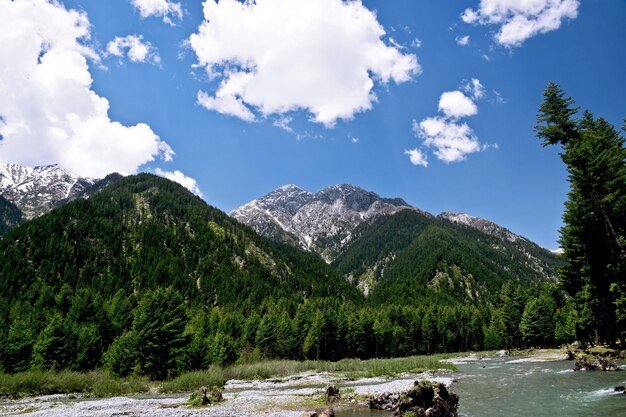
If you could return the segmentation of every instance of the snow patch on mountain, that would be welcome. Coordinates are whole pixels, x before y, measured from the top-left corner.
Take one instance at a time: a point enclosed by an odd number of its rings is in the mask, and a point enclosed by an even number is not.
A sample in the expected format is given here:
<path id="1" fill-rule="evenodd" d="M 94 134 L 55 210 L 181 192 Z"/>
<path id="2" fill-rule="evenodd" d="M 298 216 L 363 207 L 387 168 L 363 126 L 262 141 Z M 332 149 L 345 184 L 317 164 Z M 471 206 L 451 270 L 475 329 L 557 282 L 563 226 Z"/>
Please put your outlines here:
<path id="1" fill-rule="evenodd" d="M 291 241 L 306 250 L 319 253 L 327 262 L 331 262 L 334 258 L 352 239 L 352 233 L 359 224 L 382 215 L 389 215 L 405 209 L 417 210 L 400 198 L 385 198 L 356 186 L 348 184 L 331 186 L 316 193 L 306 191 L 292 184 L 279 187 L 265 196 L 250 202 L 230 213 L 232 217 L 250 226 L 262 235 L 280 241 Z"/>
<path id="2" fill-rule="evenodd" d="M 507 229 L 488 220 L 463 213 L 443 212 L 438 217 L 458 224 L 462 224 L 479 230 L 490 235 L 498 237 L 509 241 L 510 242 L 515 242 L 521 239 L 522 240 L 527 241 L 527 239 L 514 233 Z"/>
<path id="3" fill-rule="evenodd" d="M 89 178 L 82 178 L 72 174 L 57 165 L 38 166 L 34 168 L 15 164 L 0 163 L 0 195 L 15 204 L 22 212 L 25 219 L 31 219 L 49 211 L 62 201 L 75 199 L 82 195 L 86 189 L 99 180 Z"/>

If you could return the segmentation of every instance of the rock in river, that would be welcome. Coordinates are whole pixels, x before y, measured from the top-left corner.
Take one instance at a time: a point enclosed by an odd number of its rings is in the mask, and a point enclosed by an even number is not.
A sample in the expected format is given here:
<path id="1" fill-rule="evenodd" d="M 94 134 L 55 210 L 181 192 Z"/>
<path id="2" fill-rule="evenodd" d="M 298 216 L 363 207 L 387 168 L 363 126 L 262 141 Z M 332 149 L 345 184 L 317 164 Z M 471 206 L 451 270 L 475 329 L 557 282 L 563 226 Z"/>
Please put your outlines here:
<path id="1" fill-rule="evenodd" d="M 428 382 L 424 382 L 416 381 L 414 387 L 404 393 L 396 393 L 392 394 L 386 393 L 379 396 L 368 399 L 368 403 L 371 408 L 381 409 L 395 412 L 393 416 L 400 417 L 410 412 L 419 417 L 457 417 L 459 397 L 455 394 L 449 392 L 444 384 L 440 383 L 433 385 Z"/>

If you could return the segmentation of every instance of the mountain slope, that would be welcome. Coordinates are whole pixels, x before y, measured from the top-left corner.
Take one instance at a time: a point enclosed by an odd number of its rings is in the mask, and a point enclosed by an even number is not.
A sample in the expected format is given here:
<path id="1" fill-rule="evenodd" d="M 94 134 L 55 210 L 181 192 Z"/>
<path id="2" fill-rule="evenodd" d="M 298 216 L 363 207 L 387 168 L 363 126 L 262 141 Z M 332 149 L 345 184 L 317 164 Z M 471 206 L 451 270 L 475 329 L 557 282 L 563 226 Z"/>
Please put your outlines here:
<path id="1" fill-rule="evenodd" d="M 527 258 L 527 263 L 532 269 L 541 274 L 545 273 L 550 279 L 556 280 L 557 274 L 551 266 L 555 264 L 555 255 L 558 254 L 541 247 L 533 242 L 522 236 L 518 235 L 503 227 L 486 219 L 481 218 L 462 213 L 445 212 L 438 215 L 438 219 L 446 220 L 459 226 L 472 228 L 499 239 L 504 244 L 493 243 L 494 247 L 503 251 L 509 251 L 518 252 Z"/>
<path id="2" fill-rule="evenodd" d="M 382 198 L 376 194 L 352 185 L 345 184 L 328 187 L 317 193 L 305 191 L 294 185 L 283 186 L 258 199 L 254 200 L 230 213 L 232 217 L 250 226 L 262 235 L 278 241 L 297 245 L 306 250 L 316 252 L 329 262 L 333 260 L 351 240 L 353 230 L 360 224 L 383 215 L 391 214 L 406 209 L 416 210 L 401 199 Z"/>
<path id="3" fill-rule="evenodd" d="M 8 231 L 17 226 L 23 222 L 22 214 L 17 206 L 6 199 L 0 195 L 0 238 L 5 235 Z"/>
<path id="4" fill-rule="evenodd" d="M 14 229 L 0 244 L 0 296 L 9 301 L 49 292 L 56 295 L 66 285 L 73 289 L 90 288 L 106 299 L 119 291 L 130 294 L 160 287 L 172 286 L 191 302 L 208 303 L 215 305 L 255 305 L 268 298 L 304 298 L 331 296 L 358 299 L 357 291 L 337 275 L 318 257 L 301 252 L 294 248 L 271 243 L 217 209 L 213 208 L 178 184 L 149 174 L 143 174 L 118 180 L 90 198 L 77 200 Z"/>
<path id="5" fill-rule="evenodd" d="M 353 232 L 353 240 L 336 259 L 332 265 L 350 281 L 358 285 L 369 297 L 372 303 L 412 304 L 417 302 L 458 301 L 481 302 L 490 300 L 506 281 L 515 281 L 525 285 L 555 279 L 558 261 L 552 254 L 525 240 L 530 245 L 534 245 L 533 252 L 536 256 L 530 256 L 527 250 L 520 250 L 516 244 L 504 238 L 442 219 L 429 217 L 414 211 L 403 211 L 392 215 L 381 217 L 371 223 L 364 223 Z"/>
<path id="6" fill-rule="evenodd" d="M 97 183 L 97 179 L 82 178 L 72 174 L 57 165 L 40 166 L 32 168 L 20 165 L 0 163 L 0 195 L 15 204 L 21 211 L 25 219 L 31 219 L 47 212 L 58 205 L 62 201 L 70 201 L 80 197 L 84 194 L 85 190 Z"/>

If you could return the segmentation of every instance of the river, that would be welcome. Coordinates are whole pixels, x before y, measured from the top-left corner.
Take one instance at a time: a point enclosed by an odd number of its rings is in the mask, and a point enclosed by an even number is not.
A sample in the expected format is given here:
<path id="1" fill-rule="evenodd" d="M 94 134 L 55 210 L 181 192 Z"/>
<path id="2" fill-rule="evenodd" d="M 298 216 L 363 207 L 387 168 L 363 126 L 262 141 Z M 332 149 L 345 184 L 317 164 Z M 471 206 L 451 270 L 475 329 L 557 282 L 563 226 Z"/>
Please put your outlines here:
<path id="1" fill-rule="evenodd" d="M 57 395 L 16 400 L 0 399 L 0 416 L 59 417 L 116 417 L 122 416 L 143 417 L 300 417 L 303 411 L 322 406 L 298 405 L 320 397 L 328 383 L 337 384 L 346 397 L 353 395 L 360 397 L 408 390 L 416 379 L 427 379 L 452 384 L 450 389 L 460 396 L 460 417 L 626 417 L 626 394 L 617 394 L 613 387 L 626 385 L 626 372 L 573 372 L 573 361 L 539 361 L 535 358 L 509 357 L 479 359 L 475 357 L 456 361 L 459 371 L 452 374 L 447 373 L 408 375 L 392 378 L 369 378 L 357 380 L 347 380 L 330 374 L 310 372 L 277 380 L 253 381 L 229 381 L 224 390 L 225 402 L 209 408 L 190 409 L 185 406 L 187 395 L 181 394 L 174 395 L 136 396 L 96 399 Z M 354 403 L 352 408 L 345 405 L 336 406 L 337 417 L 391 417 L 392 413 L 367 409 Z"/>
<path id="2" fill-rule="evenodd" d="M 461 363 L 457 364 L 460 374 L 457 382 L 453 384 L 451 390 L 460 396 L 459 414 L 464 417 L 503 417 L 507 416 L 566 417 L 622 417 L 626 416 L 626 395 L 614 392 L 614 387 L 626 385 L 626 372 L 573 372 L 573 361 L 535 361 L 531 358 L 489 358 L 476 362 Z"/>

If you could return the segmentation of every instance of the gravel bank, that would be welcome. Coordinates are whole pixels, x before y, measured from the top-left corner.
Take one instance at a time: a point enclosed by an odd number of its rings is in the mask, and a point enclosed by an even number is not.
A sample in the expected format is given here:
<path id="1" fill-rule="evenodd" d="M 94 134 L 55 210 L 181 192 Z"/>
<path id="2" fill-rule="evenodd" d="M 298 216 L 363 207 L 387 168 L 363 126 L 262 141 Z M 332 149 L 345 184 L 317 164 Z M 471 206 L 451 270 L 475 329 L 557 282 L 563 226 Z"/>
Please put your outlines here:
<path id="1" fill-rule="evenodd" d="M 214 417 L 249 417 L 256 416 L 279 417 L 300 417 L 304 411 L 311 407 L 303 404 L 322 396 L 325 388 L 328 384 L 337 384 L 342 392 L 350 392 L 357 396 L 374 395 L 405 390 L 411 387 L 416 379 L 426 379 L 450 385 L 453 379 L 451 373 L 421 374 L 404 374 L 394 378 L 368 378 L 351 381 L 333 374 L 309 372 L 280 379 L 256 381 L 244 381 L 234 380 L 227 383 L 224 390 L 225 402 L 205 408 L 191 409 L 186 406 L 188 394 L 119 397 L 100 399 L 83 398 L 72 395 L 60 395 L 33 397 L 16 400 L 0 400 L 0 416 L 57 417 L 135 417 L 144 416 L 167 417 L 189 417 L 193 416 Z"/>

